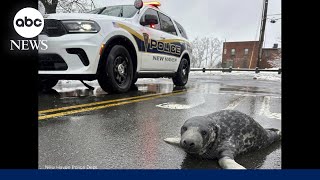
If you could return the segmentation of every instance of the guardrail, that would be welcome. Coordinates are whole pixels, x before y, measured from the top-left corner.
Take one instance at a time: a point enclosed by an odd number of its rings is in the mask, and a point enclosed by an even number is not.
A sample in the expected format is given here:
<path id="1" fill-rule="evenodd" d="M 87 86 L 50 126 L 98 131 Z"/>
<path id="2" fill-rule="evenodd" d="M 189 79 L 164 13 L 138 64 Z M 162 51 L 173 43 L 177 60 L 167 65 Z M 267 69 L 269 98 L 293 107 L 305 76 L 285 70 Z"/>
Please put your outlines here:
<path id="1" fill-rule="evenodd" d="M 264 72 L 278 72 L 278 74 L 281 74 L 282 72 L 281 68 L 277 69 L 262 69 L 254 68 L 256 69 L 242 68 L 233 68 L 229 67 L 231 68 L 191 68 L 190 71 L 200 71 L 204 72 L 209 71 L 220 71 L 224 72 L 241 71 L 254 71 L 255 73 Z"/>

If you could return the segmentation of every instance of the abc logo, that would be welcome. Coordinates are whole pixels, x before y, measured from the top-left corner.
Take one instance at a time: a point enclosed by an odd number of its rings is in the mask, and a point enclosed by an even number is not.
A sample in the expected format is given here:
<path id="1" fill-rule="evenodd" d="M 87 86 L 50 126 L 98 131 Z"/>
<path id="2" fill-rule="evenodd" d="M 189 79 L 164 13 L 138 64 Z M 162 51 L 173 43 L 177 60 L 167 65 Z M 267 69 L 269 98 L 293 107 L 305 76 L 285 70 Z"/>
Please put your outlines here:
<path id="1" fill-rule="evenodd" d="M 19 35 L 25 38 L 31 38 L 35 37 L 40 34 L 44 26 L 44 20 L 42 14 L 37 10 L 33 8 L 31 8 L 27 7 L 29 8 L 24 8 L 22 9 L 15 15 L 13 23 L 15 30 Z"/>
<path id="2" fill-rule="evenodd" d="M 26 15 L 24 20 L 22 19 L 17 19 L 16 24 L 18 27 L 23 27 L 25 26 L 30 27 L 34 25 L 34 26 L 39 27 L 42 25 L 42 21 L 40 19 L 36 19 L 33 21 L 34 20 L 27 18 Z"/>

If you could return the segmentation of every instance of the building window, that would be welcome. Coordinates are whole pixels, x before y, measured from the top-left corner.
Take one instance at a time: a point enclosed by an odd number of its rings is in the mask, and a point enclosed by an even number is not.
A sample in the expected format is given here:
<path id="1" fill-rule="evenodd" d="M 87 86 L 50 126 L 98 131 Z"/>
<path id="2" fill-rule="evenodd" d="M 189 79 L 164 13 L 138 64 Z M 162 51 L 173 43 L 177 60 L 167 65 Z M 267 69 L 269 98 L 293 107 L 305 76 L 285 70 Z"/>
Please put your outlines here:
<path id="1" fill-rule="evenodd" d="M 231 49 L 231 55 L 235 55 L 235 49 Z"/>
<path id="2" fill-rule="evenodd" d="M 224 49 L 224 54 L 228 53 L 227 52 L 227 49 Z"/>
<path id="3" fill-rule="evenodd" d="M 249 51 L 250 50 L 246 48 L 245 50 L 244 48 L 244 54 L 247 55 L 248 55 Z"/>
<path id="4" fill-rule="evenodd" d="M 232 69 L 233 65 L 233 60 L 227 60 L 226 67 L 226 68 L 230 68 L 231 67 Z"/>

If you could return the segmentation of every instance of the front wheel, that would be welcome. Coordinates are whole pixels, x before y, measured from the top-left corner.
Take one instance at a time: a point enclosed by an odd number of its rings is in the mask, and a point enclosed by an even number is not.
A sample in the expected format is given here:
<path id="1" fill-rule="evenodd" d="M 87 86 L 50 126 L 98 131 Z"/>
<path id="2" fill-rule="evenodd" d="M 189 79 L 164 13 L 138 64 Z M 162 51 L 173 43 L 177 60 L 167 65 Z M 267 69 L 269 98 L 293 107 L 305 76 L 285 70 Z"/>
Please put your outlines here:
<path id="1" fill-rule="evenodd" d="M 186 82 L 187 83 L 190 70 L 190 66 L 188 60 L 184 58 L 183 58 L 180 63 L 178 70 L 176 73 L 176 75 L 172 78 L 174 85 L 179 86 L 185 86 Z"/>
<path id="2" fill-rule="evenodd" d="M 102 89 L 107 92 L 110 93 L 122 93 L 127 92 L 130 88 L 132 83 L 133 77 L 133 67 L 131 58 L 129 53 L 125 47 L 120 45 L 115 45 L 110 51 L 107 58 L 103 64 L 101 71 L 98 76 L 98 82 Z"/>
<path id="3" fill-rule="evenodd" d="M 138 78 L 138 75 L 136 73 L 133 77 L 132 85 L 133 85 L 137 82 Z"/>

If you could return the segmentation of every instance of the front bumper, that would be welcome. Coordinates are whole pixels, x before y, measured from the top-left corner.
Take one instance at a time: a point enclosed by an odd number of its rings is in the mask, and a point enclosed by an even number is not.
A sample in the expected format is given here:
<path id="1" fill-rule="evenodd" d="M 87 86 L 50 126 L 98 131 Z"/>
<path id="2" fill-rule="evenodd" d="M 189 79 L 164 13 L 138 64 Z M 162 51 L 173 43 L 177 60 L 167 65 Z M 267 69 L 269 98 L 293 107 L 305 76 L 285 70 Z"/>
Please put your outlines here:
<path id="1" fill-rule="evenodd" d="M 39 35 L 39 40 L 45 40 L 48 47 L 46 50 L 39 49 L 39 74 L 48 75 L 60 74 L 60 75 L 83 74 L 96 74 L 99 62 L 100 56 L 100 48 L 103 42 L 103 37 L 100 33 L 90 34 L 84 34 L 78 33 L 76 34 L 67 34 L 57 37 L 49 37 L 46 35 Z"/>

